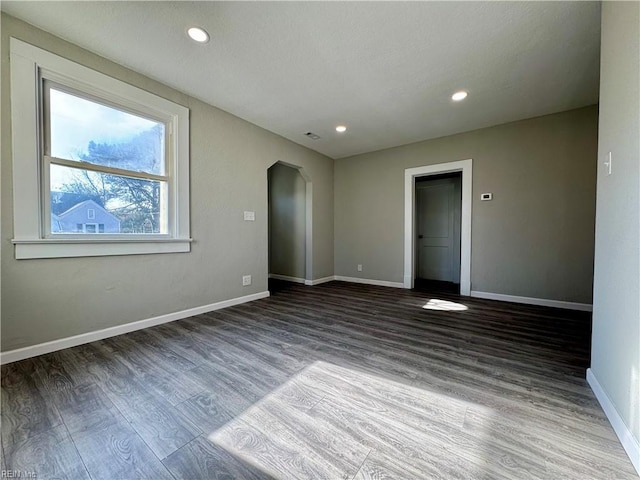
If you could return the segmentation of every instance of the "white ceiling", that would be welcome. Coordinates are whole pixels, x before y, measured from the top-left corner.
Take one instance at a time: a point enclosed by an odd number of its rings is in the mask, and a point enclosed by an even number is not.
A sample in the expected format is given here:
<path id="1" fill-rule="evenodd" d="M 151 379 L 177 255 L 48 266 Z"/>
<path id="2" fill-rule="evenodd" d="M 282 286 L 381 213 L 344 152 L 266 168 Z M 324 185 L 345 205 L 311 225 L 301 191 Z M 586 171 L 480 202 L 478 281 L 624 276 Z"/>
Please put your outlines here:
<path id="1" fill-rule="evenodd" d="M 600 4 L 596 2 L 117 2 L 2 2 L 2 10 L 56 35 L 305 146 L 337 158 L 598 103 Z M 212 40 L 206 45 L 195 44 L 185 36 L 186 27 L 196 24 L 208 30 Z M 469 91 L 469 97 L 461 103 L 451 102 L 450 95 L 461 88 Z M 337 134 L 333 128 L 340 123 L 349 126 L 345 134 Z M 310 130 L 322 138 L 315 141 L 302 136 Z"/>

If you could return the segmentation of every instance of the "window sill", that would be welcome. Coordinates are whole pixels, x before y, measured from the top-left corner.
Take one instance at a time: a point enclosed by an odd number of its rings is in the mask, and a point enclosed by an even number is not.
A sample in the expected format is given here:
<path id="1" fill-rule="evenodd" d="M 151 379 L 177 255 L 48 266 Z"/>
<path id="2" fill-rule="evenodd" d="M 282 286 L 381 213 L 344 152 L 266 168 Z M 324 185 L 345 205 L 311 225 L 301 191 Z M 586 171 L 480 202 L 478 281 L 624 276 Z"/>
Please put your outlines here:
<path id="1" fill-rule="evenodd" d="M 77 257 L 127 255 L 173 253 L 190 252 L 191 239 L 94 239 L 51 239 L 19 240 L 11 240 L 15 247 L 15 259 L 26 259 L 62 258 Z"/>

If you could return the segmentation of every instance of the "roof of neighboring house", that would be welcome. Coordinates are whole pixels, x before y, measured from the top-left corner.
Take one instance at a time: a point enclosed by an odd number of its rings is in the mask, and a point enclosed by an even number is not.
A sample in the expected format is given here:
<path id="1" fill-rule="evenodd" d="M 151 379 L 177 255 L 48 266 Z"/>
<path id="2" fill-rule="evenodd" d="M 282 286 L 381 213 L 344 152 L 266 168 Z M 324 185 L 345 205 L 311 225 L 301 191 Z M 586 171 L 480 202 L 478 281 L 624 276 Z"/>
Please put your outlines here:
<path id="1" fill-rule="evenodd" d="M 92 200 L 86 200 L 79 203 L 70 208 L 64 212 L 58 215 L 57 218 L 62 219 L 66 216 L 75 211 L 86 207 L 89 208 L 94 208 L 99 210 L 103 212 L 112 217 L 118 221 L 120 221 L 120 219 L 114 215 Z"/>

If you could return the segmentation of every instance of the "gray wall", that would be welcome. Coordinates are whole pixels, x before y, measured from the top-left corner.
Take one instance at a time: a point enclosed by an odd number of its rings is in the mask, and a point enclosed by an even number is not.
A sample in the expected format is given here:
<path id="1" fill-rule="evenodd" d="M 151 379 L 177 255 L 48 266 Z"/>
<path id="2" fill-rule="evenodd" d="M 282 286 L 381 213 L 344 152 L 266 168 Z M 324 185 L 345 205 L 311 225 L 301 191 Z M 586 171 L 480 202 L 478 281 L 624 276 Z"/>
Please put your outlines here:
<path id="1" fill-rule="evenodd" d="M 278 160 L 303 167 L 313 182 L 313 279 L 333 275 L 333 160 L 295 144 L 247 122 L 183 94 L 6 15 L 2 15 L 2 118 L 1 202 L 2 210 L 1 268 L 2 282 L 2 350 L 4 351 L 139 320 L 267 290 L 267 168 Z M 9 71 L 9 39 L 10 35 L 188 107 L 191 111 L 191 233 L 194 240 L 191 253 L 16 261 L 11 243 L 13 225 Z M 256 210 L 256 222 L 243 222 L 243 210 Z M 249 287 L 241 287 L 241 275 L 253 275 L 253 284 Z"/>
<path id="2" fill-rule="evenodd" d="M 640 191 L 640 4 L 636 2 L 604 2 L 602 6 L 602 39 L 597 194 L 593 327 L 591 369 L 594 374 L 637 441 L 640 442 Z M 608 152 L 612 152 L 612 175 L 606 175 L 604 164 Z"/>
<path id="3" fill-rule="evenodd" d="M 472 290 L 487 292 L 584 303 L 591 303 L 594 236 L 595 187 L 597 143 L 597 106 L 517 122 L 342 159 L 335 162 L 335 229 L 335 274 L 396 282 L 403 282 L 404 192 L 404 169 L 473 158 L 472 250 L 471 274 Z M 494 200 L 482 203 L 479 198 L 481 192 L 493 192 Z M 363 272 L 356 272 L 356 264 L 363 264 Z"/>
<path id="4" fill-rule="evenodd" d="M 305 279 L 306 216 L 306 183 L 298 170 L 281 164 L 277 164 L 269 169 L 269 273 Z"/>

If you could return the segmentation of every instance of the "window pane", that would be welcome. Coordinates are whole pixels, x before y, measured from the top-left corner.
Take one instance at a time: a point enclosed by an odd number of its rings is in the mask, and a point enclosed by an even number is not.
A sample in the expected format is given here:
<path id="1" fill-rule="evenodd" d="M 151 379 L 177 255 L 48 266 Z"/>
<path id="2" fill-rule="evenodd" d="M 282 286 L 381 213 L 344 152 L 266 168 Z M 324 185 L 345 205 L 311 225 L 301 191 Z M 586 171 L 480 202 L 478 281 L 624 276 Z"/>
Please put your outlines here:
<path id="1" fill-rule="evenodd" d="M 49 94 L 50 155 L 54 157 L 86 162 L 112 167 L 161 175 L 165 175 L 164 154 L 164 125 L 160 123 L 85 99 L 50 87 Z"/>
<path id="2" fill-rule="evenodd" d="M 144 180 L 83 170 L 52 164 L 50 168 L 51 234 L 93 233 L 116 234 L 168 234 L 167 211 L 167 182 Z M 89 209 L 94 209 L 94 219 L 87 223 Z"/>

